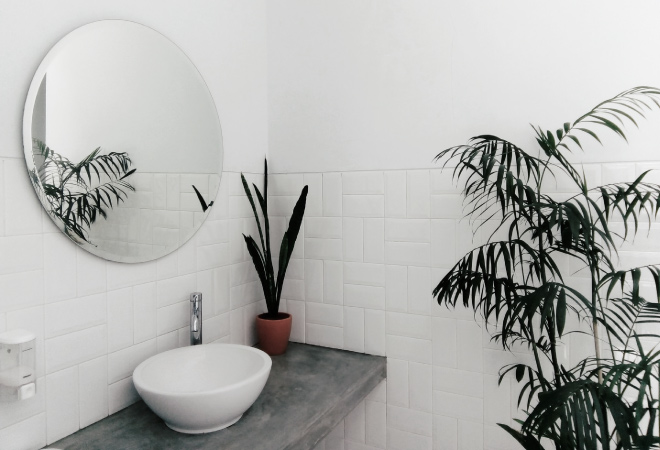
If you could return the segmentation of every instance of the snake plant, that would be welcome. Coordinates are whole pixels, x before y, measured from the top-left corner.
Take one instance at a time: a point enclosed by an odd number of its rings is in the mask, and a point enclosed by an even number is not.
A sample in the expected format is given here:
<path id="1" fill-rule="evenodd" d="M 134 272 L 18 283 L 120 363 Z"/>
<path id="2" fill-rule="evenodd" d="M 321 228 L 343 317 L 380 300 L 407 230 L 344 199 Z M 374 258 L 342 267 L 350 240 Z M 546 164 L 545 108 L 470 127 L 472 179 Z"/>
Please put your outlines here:
<path id="1" fill-rule="evenodd" d="M 248 250 L 253 262 L 261 283 L 267 307 L 267 318 L 278 318 L 280 302 L 285 275 L 302 222 L 305 209 L 308 186 L 304 186 L 291 215 L 288 227 L 283 237 L 280 247 L 278 261 L 278 273 L 275 275 L 270 242 L 270 223 L 268 213 L 268 170 L 267 161 L 264 160 L 264 190 L 263 195 L 254 183 L 253 186 L 259 205 L 263 220 L 263 228 L 251 190 L 243 174 L 240 175 L 244 189 L 253 211 L 259 234 L 261 249 L 251 236 L 243 235 Z"/>

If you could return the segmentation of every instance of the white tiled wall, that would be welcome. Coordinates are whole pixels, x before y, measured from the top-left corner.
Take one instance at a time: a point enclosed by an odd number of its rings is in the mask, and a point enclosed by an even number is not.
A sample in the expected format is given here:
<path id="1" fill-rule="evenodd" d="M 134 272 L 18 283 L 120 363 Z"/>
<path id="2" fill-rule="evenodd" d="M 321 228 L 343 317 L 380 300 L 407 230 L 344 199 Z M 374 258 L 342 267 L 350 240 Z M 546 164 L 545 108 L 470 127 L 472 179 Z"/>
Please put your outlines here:
<path id="1" fill-rule="evenodd" d="M 219 193 L 209 217 L 194 237 L 178 250 L 156 261 L 137 264 L 122 264 L 105 261 L 80 249 L 59 232 L 42 209 L 25 174 L 25 163 L 17 159 L 0 159 L 0 252 L 3 256 L 0 266 L 0 331 L 22 328 L 37 334 L 37 395 L 28 401 L 0 404 L 0 446 L 3 450 L 40 448 L 120 410 L 136 401 L 137 395 L 132 382 L 132 371 L 141 361 L 158 352 L 189 344 L 189 293 L 203 291 L 204 342 L 255 343 L 254 318 L 263 308 L 262 296 L 241 233 L 253 233 L 254 220 L 237 173 L 227 172 L 223 174 Z M 262 175 L 248 175 L 259 186 L 262 181 Z"/>
<path id="2" fill-rule="evenodd" d="M 502 351 L 471 311 L 460 309 L 452 311 L 439 307 L 431 295 L 433 287 L 463 254 L 483 242 L 489 234 L 486 226 L 474 234 L 471 222 L 463 218 L 462 196 L 451 180 L 451 170 L 422 170 L 270 175 L 271 215 L 287 216 L 304 183 L 310 184 L 311 207 L 307 209 L 302 233 L 292 265 L 299 269 L 288 275 L 300 288 L 286 290 L 287 305 L 294 318 L 294 341 L 387 356 L 388 366 L 387 387 L 380 392 L 377 403 L 372 399 L 361 404 L 317 449 L 363 450 L 381 448 L 396 450 L 477 450 L 481 449 L 504 450 L 518 447 L 496 424 L 503 423 L 515 426 L 519 388 L 515 379 L 507 378 L 498 386 L 498 371 L 503 365 L 532 357 L 523 349 L 514 353 Z M 591 185 L 616 181 L 631 181 L 646 168 L 660 169 L 660 163 L 603 164 L 584 165 Z M 660 249 L 657 243 L 658 225 L 653 225 L 648 238 L 641 232 L 634 245 L 627 244 L 620 253 L 622 266 L 660 261 Z M 566 339 L 561 358 L 574 362 L 592 352 L 592 340 L 579 334 Z M 545 189 L 561 196 L 569 183 L 549 181 Z M 575 273 L 569 278 L 575 286 L 580 286 L 582 273 Z M 572 273 L 577 269 L 561 259 L 562 268 Z"/>

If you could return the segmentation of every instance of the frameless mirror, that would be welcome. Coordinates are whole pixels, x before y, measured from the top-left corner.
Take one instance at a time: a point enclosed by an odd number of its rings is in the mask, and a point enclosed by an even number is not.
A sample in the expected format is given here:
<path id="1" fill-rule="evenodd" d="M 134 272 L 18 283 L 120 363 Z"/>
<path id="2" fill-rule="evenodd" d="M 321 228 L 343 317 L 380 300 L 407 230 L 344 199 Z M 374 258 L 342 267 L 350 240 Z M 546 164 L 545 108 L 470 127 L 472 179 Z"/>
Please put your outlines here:
<path id="1" fill-rule="evenodd" d="M 211 210 L 220 182 L 223 152 L 221 130 L 214 101 L 201 75 L 182 50 L 158 32 L 136 23 L 118 20 L 107 20 L 86 25 L 71 32 L 53 47 L 39 66 L 28 93 L 23 122 L 24 149 L 30 179 L 43 206 L 58 227 L 73 241 L 91 253 L 110 260 L 124 262 L 141 262 L 155 259 L 173 251 L 193 236 Z"/>

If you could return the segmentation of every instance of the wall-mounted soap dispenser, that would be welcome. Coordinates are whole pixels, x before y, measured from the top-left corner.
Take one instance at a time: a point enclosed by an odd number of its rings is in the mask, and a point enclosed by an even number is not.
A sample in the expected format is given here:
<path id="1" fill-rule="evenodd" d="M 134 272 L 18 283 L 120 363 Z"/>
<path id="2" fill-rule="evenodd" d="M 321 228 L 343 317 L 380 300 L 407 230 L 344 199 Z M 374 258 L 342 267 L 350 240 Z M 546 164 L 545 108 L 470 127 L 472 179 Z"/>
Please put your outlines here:
<path id="1" fill-rule="evenodd" d="M 27 399 L 35 395 L 36 390 L 35 379 L 35 355 L 36 347 L 35 334 L 22 330 L 14 330 L 0 334 L 0 401 L 11 401 Z"/>

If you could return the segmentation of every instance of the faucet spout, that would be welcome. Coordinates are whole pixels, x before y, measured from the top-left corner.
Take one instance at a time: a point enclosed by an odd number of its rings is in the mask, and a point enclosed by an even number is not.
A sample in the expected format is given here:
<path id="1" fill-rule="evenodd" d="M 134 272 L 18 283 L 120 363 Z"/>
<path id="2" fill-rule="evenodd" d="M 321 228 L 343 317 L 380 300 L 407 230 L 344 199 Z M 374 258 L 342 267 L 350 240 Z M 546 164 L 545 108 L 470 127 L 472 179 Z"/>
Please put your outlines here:
<path id="1" fill-rule="evenodd" d="M 191 294 L 190 299 L 191 305 L 190 312 L 191 310 L 190 321 L 190 345 L 197 345 L 202 344 L 202 292 L 196 292 Z"/>

